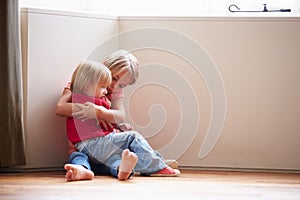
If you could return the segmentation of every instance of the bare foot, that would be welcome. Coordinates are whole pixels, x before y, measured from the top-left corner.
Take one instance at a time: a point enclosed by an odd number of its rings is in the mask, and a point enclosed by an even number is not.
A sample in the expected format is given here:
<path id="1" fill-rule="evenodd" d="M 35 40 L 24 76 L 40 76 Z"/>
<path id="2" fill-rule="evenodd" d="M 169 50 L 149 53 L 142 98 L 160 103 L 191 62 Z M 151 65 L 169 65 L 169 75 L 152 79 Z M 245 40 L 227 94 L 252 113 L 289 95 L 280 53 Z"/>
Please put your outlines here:
<path id="1" fill-rule="evenodd" d="M 67 163 L 64 167 L 67 171 L 65 175 L 65 177 L 67 180 L 68 181 L 88 180 L 92 180 L 94 177 L 94 173 L 90 170 L 87 169 L 80 165 L 68 164 Z"/>
<path id="2" fill-rule="evenodd" d="M 125 149 L 122 153 L 122 159 L 119 167 L 118 178 L 120 180 L 127 180 L 132 172 L 132 171 L 136 164 L 138 160 L 138 158 L 136 154 L 132 152 L 131 152 L 127 149 Z"/>

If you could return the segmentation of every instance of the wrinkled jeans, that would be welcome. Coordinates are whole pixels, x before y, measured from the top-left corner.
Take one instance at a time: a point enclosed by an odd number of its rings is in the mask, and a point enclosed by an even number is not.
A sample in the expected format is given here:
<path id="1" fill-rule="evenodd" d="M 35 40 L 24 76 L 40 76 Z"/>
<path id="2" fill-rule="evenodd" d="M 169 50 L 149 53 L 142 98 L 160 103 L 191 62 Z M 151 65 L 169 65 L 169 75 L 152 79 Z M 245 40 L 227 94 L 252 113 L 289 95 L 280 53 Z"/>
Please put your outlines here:
<path id="1" fill-rule="evenodd" d="M 80 165 L 92 171 L 97 175 L 107 175 L 111 174 L 109 167 L 101 163 L 97 162 L 95 162 L 89 159 L 88 155 L 85 154 L 85 153 L 78 151 L 73 151 L 69 156 L 69 158 L 68 163 L 76 165 Z"/>
<path id="2" fill-rule="evenodd" d="M 158 171 L 159 171 L 167 166 L 164 161 L 161 155 L 157 151 L 153 150 L 146 140 L 136 131 L 129 131 L 127 132 L 115 133 L 111 133 L 105 136 L 91 139 L 80 142 L 75 144 L 76 148 L 81 152 L 85 153 L 89 157 L 92 162 L 105 164 L 108 168 L 109 167 L 113 176 L 117 176 L 118 172 L 118 168 L 120 164 L 121 160 L 121 155 L 124 149 L 128 149 L 133 152 L 138 156 L 138 161 L 134 169 L 135 172 L 138 172 L 144 175 L 149 175 Z"/>

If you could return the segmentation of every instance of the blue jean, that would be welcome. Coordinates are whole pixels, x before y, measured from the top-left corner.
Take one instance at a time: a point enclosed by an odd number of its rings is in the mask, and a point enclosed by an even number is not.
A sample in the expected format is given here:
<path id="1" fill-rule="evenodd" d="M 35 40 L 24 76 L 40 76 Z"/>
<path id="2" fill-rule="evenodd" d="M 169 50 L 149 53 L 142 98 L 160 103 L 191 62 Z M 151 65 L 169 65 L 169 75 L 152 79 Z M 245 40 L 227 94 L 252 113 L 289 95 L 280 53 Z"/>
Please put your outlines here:
<path id="1" fill-rule="evenodd" d="M 88 155 L 85 154 L 85 153 L 78 151 L 74 151 L 69 155 L 69 159 L 68 163 L 78 165 L 80 165 L 92 171 L 97 175 L 106 175 L 110 174 L 110 170 L 107 166 L 103 164 L 98 162 L 94 162 L 94 161 L 89 159 Z"/>
<path id="2" fill-rule="evenodd" d="M 136 172 L 140 172 L 141 174 L 148 175 L 159 171 L 167 166 L 164 161 L 161 155 L 157 151 L 153 150 L 146 140 L 136 131 L 130 131 L 126 132 L 116 133 L 111 133 L 103 137 L 100 137 L 80 142 L 75 145 L 78 150 L 88 155 L 89 158 L 95 162 L 102 163 L 109 167 L 113 176 L 117 175 L 119 166 L 121 161 L 121 155 L 124 149 L 128 149 L 133 152 L 138 156 L 138 161 L 134 169 Z"/>
<path id="3" fill-rule="evenodd" d="M 80 165 L 86 168 L 87 169 L 91 170 L 91 167 L 89 162 L 90 162 L 88 157 L 87 155 L 83 153 L 78 151 L 76 151 L 72 152 L 69 156 L 69 160 L 67 161 L 71 164 Z"/>

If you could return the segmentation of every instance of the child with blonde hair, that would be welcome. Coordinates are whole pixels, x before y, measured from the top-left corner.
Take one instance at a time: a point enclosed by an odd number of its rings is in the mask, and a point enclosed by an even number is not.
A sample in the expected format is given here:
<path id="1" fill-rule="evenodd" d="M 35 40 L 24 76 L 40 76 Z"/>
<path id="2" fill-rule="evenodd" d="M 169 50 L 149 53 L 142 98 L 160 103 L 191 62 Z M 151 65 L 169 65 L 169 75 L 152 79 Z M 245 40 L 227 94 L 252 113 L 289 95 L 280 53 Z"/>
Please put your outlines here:
<path id="1" fill-rule="evenodd" d="M 69 140 L 74 144 L 79 151 L 88 155 L 95 163 L 104 164 L 110 168 L 110 172 L 114 177 L 118 177 L 119 180 L 127 180 L 134 171 L 138 172 L 145 175 L 160 174 L 165 171 L 170 171 L 171 169 L 167 166 L 162 157 L 157 151 L 153 150 L 144 138 L 140 134 L 135 131 L 131 131 L 116 133 L 114 132 L 113 128 L 103 126 L 99 123 L 95 114 L 94 116 L 84 120 L 76 118 L 70 117 L 67 120 L 67 131 Z M 110 109 L 110 104 L 105 96 L 107 93 L 106 87 L 111 85 L 111 75 L 109 69 L 99 63 L 88 61 L 79 63 L 72 76 L 71 86 L 72 96 L 72 102 L 83 104 L 87 102 Z M 180 174 L 177 171 L 172 169 L 174 173 Z"/>
<path id="2" fill-rule="evenodd" d="M 106 109 L 110 109 L 110 104 L 105 96 L 107 93 L 107 88 L 111 83 L 111 74 L 108 68 L 99 63 L 90 61 L 86 61 L 79 63 L 72 75 L 70 88 L 73 94 L 71 102 L 85 104 L 83 103 L 90 102 L 96 105 L 105 107 Z M 111 127 L 107 128 L 102 125 L 95 119 L 80 120 L 72 117 L 68 117 L 66 125 L 68 137 L 69 141 L 75 145 L 84 141 L 89 144 L 92 139 L 106 136 L 114 131 Z M 108 152 L 102 154 L 97 158 L 115 170 L 117 174 L 114 174 L 121 180 L 126 180 L 130 175 L 138 159 L 135 153 L 131 152 L 127 149 L 123 149 L 122 152 L 109 152 L 104 150 L 109 148 L 110 143 L 106 143 L 103 147 L 104 148 L 102 152 Z"/>
<path id="3" fill-rule="evenodd" d="M 124 96 L 122 90 L 129 85 L 134 84 L 138 76 L 138 62 L 135 56 L 126 50 L 117 50 L 110 55 L 103 63 L 104 65 L 108 67 L 112 75 L 112 80 L 111 85 L 107 87 L 108 92 L 106 95 L 111 102 L 111 109 L 107 109 L 102 106 L 98 106 L 90 102 L 84 104 L 74 103 L 70 103 L 72 92 L 70 91 L 70 87 L 65 87 L 63 94 L 59 100 L 56 107 L 56 114 L 60 116 L 71 117 L 75 117 L 82 120 L 86 120 L 96 116 L 100 124 L 106 127 L 110 126 L 110 124 L 117 124 L 117 128 L 123 131 L 132 130 L 132 126 L 128 124 L 124 123 L 125 117 L 125 111 L 123 103 L 123 98 Z M 67 170 L 66 175 L 67 181 L 82 180 L 91 180 L 94 176 L 94 172 L 97 174 L 105 174 L 110 173 L 110 169 L 100 163 L 96 163 L 92 160 L 84 153 L 79 151 L 70 143 L 69 154 L 69 163 L 63 167 Z M 161 176 L 176 176 L 181 172 L 175 171 L 171 168 L 160 172 Z M 173 159 L 165 161 L 174 168 L 178 168 L 178 163 Z"/>

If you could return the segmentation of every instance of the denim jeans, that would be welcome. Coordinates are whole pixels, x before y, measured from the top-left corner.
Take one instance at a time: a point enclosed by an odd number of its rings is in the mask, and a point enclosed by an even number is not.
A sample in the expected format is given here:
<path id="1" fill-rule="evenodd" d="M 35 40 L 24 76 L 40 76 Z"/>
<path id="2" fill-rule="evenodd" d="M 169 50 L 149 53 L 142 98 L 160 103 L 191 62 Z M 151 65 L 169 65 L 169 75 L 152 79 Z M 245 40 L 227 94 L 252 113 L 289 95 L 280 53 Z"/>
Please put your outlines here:
<path id="1" fill-rule="evenodd" d="M 73 152 L 69 155 L 69 163 L 71 164 L 80 165 L 86 168 L 87 169 L 91 170 L 91 165 L 90 167 L 89 159 L 87 155 L 81 152 L 75 151 Z"/>
<path id="2" fill-rule="evenodd" d="M 78 151 L 74 151 L 69 155 L 69 159 L 68 163 L 78 165 L 80 165 L 86 168 L 87 169 L 91 170 L 97 175 L 109 175 L 110 173 L 110 169 L 105 165 L 96 161 L 96 162 L 90 159 L 89 158 L 85 153 Z"/>
<path id="3" fill-rule="evenodd" d="M 133 152 L 138 156 L 138 161 L 134 169 L 136 172 L 140 172 L 141 174 L 148 175 L 159 171 L 167 166 L 164 161 L 161 155 L 157 151 L 153 150 L 146 140 L 136 131 L 130 131 L 126 132 L 116 133 L 111 133 L 105 136 L 91 139 L 80 142 L 75 145 L 78 150 L 88 155 L 89 158 L 95 162 L 102 163 L 109 167 L 113 176 L 117 175 L 119 166 L 121 161 L 121 155 L 123 150 L 128 149 Z"/>

